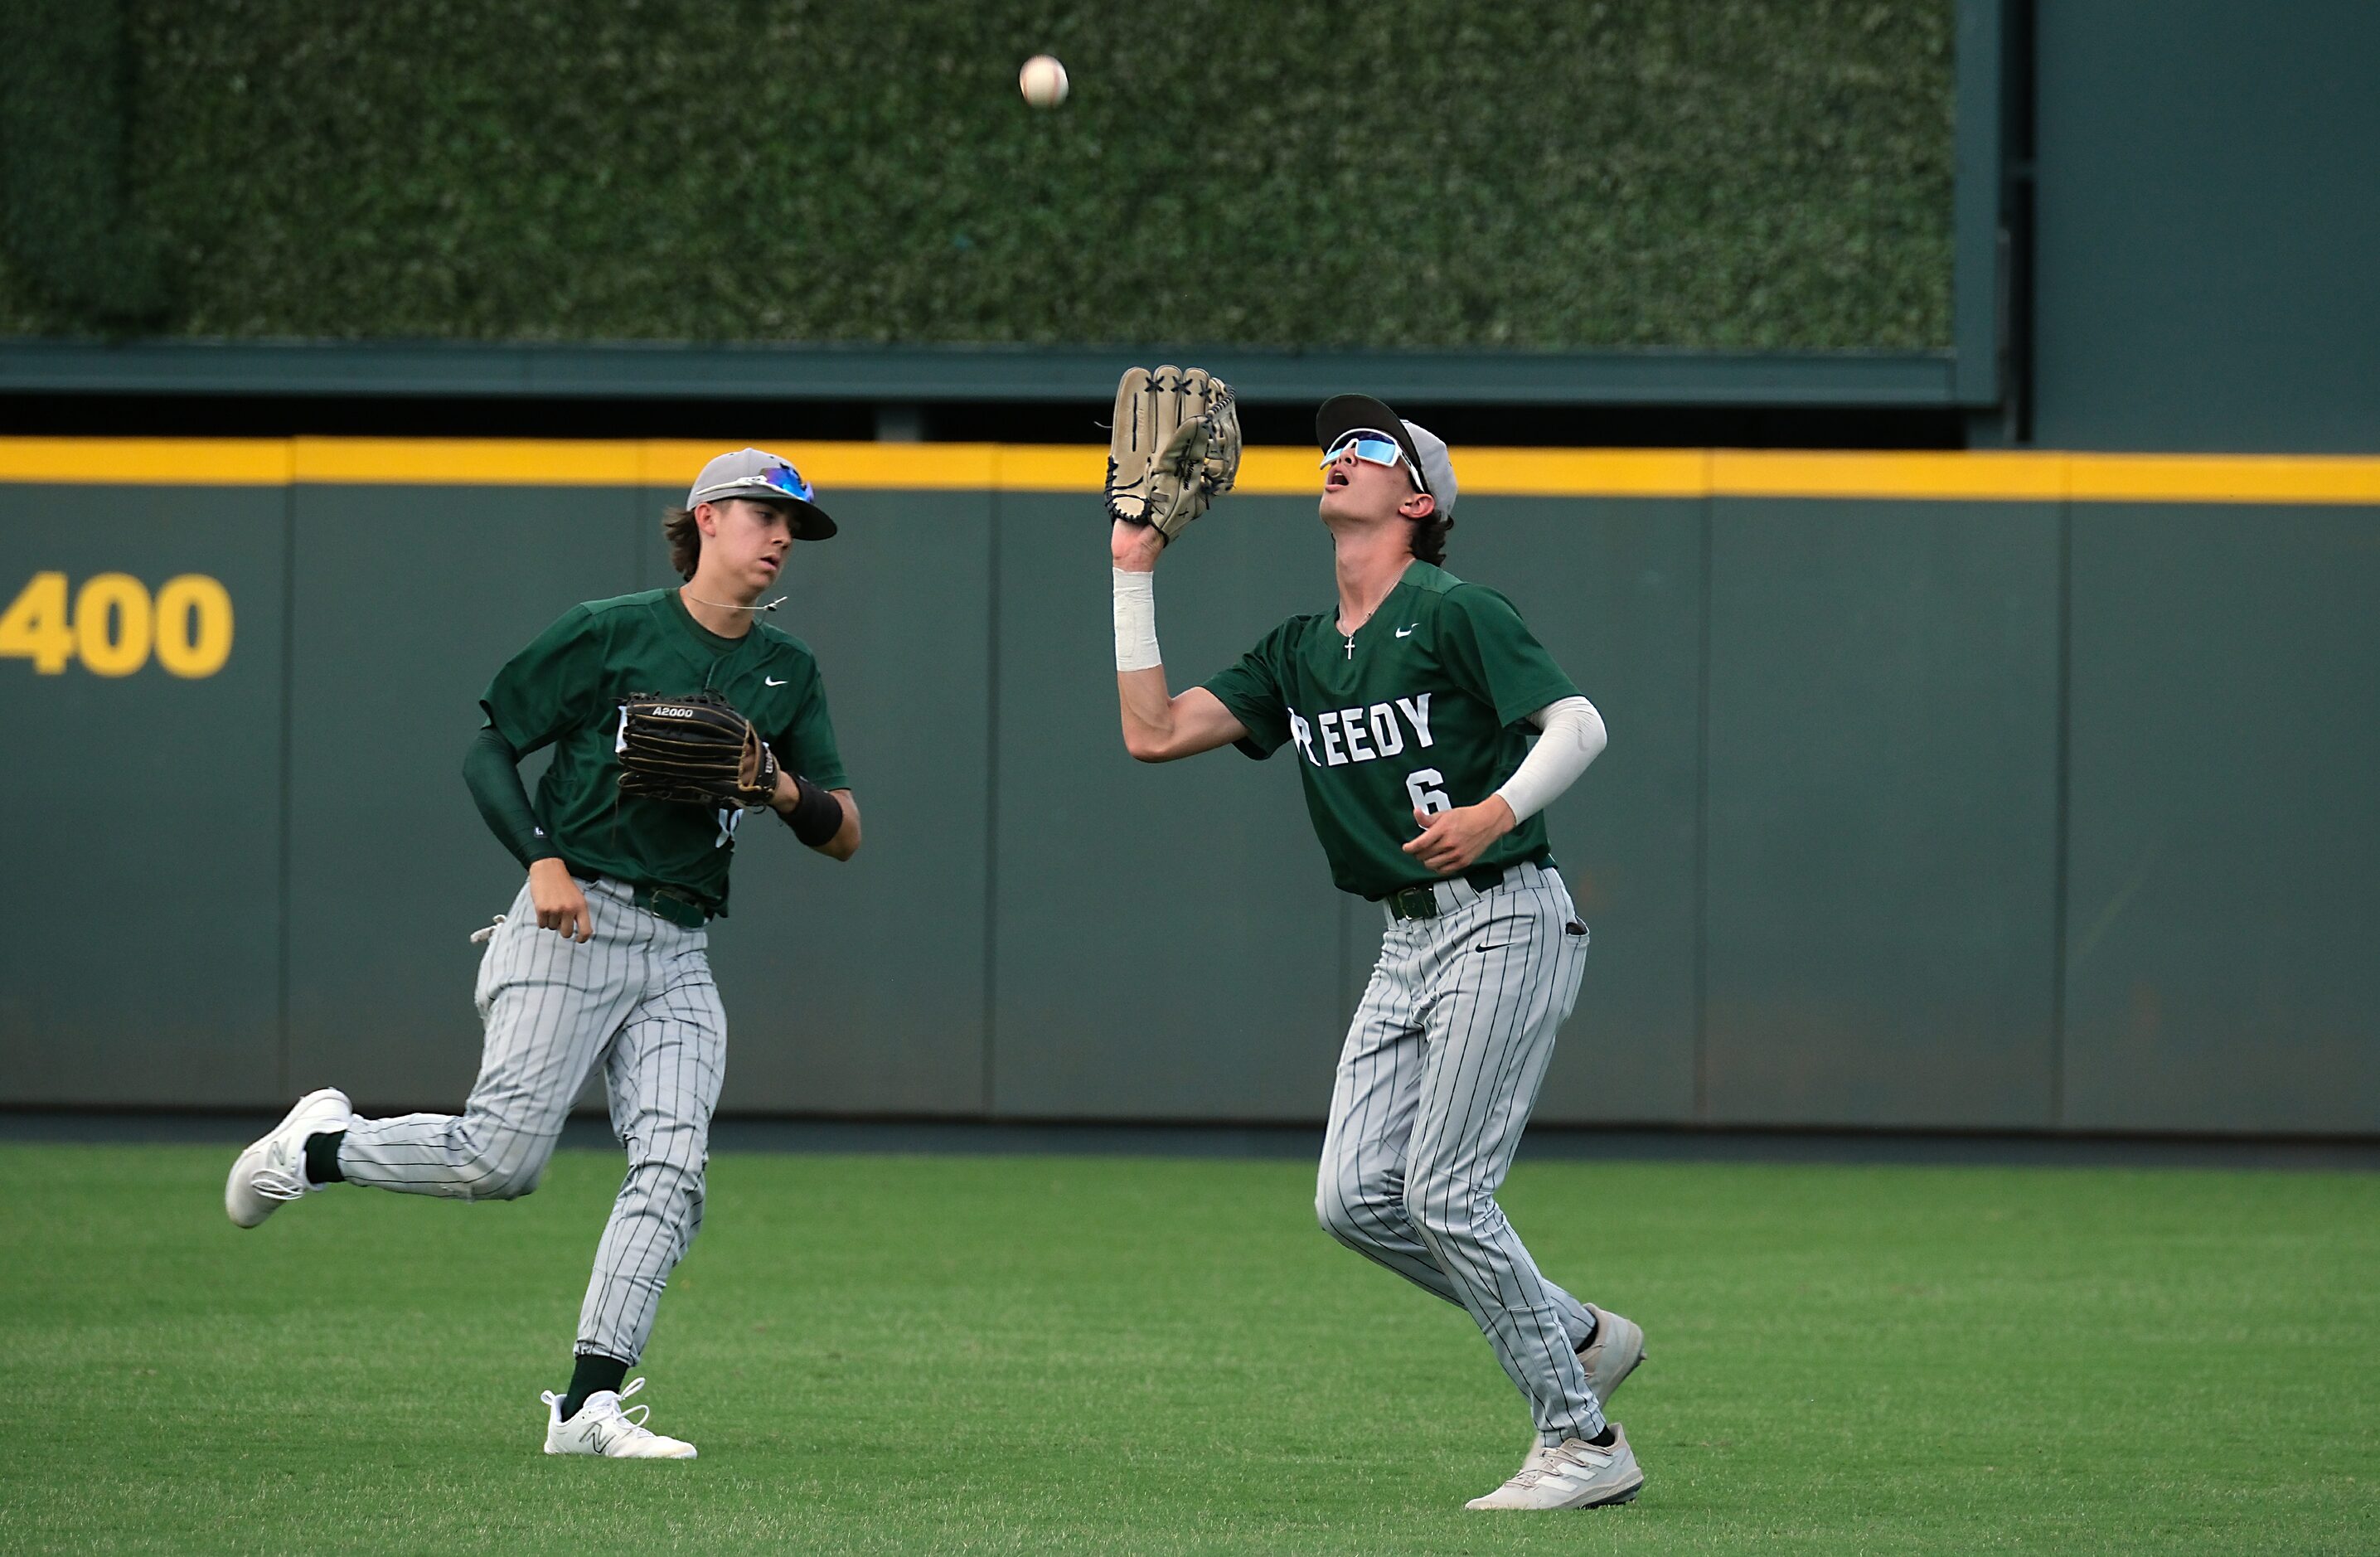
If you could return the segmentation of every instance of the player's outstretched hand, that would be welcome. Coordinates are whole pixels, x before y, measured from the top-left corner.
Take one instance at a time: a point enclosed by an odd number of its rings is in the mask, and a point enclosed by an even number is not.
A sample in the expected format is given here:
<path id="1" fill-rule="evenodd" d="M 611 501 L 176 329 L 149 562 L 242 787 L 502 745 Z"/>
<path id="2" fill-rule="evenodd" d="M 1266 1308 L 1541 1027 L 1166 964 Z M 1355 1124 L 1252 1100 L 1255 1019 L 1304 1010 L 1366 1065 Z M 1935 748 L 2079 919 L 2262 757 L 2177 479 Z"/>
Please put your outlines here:
<path id="1" fill-rule="evenodd" d="M 1421 835 L 1403 845 L 1403 852 L 1416 856 L 1422 863 L 1443 877 L 1469 868 L 1494 842 L 1517 825 L 1512 808 L 1500 797 L 1493 796 L 1479 805 L 1451 809 L 1432 814 L 1415 809 L 1415 820 L 1423 829 Z"/>
<path id="2" fill-rule="evenodd" d="M 1151 526 L 1133 524 L 1119 520 L 1111 525 L 1111 558 L 1115 567 L 1128 572 L 1148 572 L 1153 570 L 1165 544 L 1163 534 Z"/>
<path id="3" fill-rule="evenodd" d="M 592 939 L 591 914 L 581 888 L 560 858 L 547 858 L 535 861 L 528 870 L 528 882 L 539 927 L 555 931 L 581 943 Z"/>

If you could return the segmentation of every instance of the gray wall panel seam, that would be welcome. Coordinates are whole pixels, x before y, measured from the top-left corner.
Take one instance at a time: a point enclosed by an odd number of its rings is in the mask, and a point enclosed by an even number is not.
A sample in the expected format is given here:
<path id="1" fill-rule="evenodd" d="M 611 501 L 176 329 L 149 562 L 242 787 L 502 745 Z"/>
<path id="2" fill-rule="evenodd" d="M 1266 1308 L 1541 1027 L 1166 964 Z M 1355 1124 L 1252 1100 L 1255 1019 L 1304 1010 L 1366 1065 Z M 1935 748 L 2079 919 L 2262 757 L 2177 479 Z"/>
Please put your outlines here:
<path id="1" fill-rule="evenodd" d="M 2070 805 L 2072 643 L 2072 503 L 2067 500 L 2058 505 L 2057 667 L 2054 782 L 2053 889 L 2051 907 L 2051 966 L 2049 1125 L 2054 1130 L 2064 1126 L 2067 1070 L 2065 1048 L 2067 989 L 2067 925 L 2071 822 Z"/>
<path id="2" fill-rule="evenodd" d="M 986 759 L 983 841 L 984 851 L 984 927 L 981 945 L 982 980 L 978 1114 L 987 1119 L 996 1117 L 998 894 L 1001 748 L 1001 625 L 1002 493 L 996 490 L 990 493 L 985 575 L 987 594 L 986 643 Z"/>
<path id="3" fill-rule="evenodd" d="M 1712 607 L 1714 556 L 1714 499 L 1706 495 L 1697 503 L 1700 536 L 1697 672 L 1696 746 L 1694 781 L 1692 979 L 1693 994 L 1693 1118 L 1699 1123 L 1709 1122 L 1707 1004 L 1709 776 L 1711 712 Z"/>
<path id="4" fill-rule="evenodd" d="M 294 687 L 296 608 L 297 487 L 293 484 L 282 489 L 282 604 L 277 815 L 278 826 L 276 998 L 277 1021 L 275 1071 L 278 1090 L 285 1097 L 292 1091 L 292 1013 L 291 1009 L 293 887 Z"/>

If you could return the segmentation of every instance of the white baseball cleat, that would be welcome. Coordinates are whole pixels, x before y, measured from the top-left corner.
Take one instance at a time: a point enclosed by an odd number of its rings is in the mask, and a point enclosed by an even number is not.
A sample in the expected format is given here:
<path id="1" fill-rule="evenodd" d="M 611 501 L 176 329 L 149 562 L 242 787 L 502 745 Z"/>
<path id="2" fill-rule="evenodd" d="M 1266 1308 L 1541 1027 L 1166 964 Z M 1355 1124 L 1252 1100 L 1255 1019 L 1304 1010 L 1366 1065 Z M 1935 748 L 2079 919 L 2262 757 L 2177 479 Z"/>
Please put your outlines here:
<path id="1" fill-rule="evenodd" d="M 1608 1407 L 1612 1393 L 1645 1359 L 1644 1332 L 1635 1323 L 1590 1303 L 1586 1307 L 1598 1321 L 1593 1341 L 1578 1354 L 1598 1406 Z"/>
<path id="2" fill-rule="evenodd" d="M 237 1159 L 226 1182 L 225 1202 L 229 1220 L 244 1229 L 258 1226 L 283 1204 L 324 1187 L 310 1181 L 305 1174 L 304 1149 L 310 1136 L 345 1130 L 355 1118 L 348 1096 L 336 1089 L 324 1089 L 305 1095 L 273 1130 L 249 1146 Z"/>
<path id="3" fill-rule="evenodd" d="M 693 1459 L 698 1454 L 693 1443 L 652 1433 L 644 1425 L 650 1407 L 642 1404 L 623 1411 L 622 1400 L 642 1389 L 646 1380 L 640 1377 L 619 1392 L 602 1391 L 590 1394 L 576 1415 L 565 1421 L 560 1415 L 564 1395 L 547 1391 L 540 1397 L 550 1409 L 544 1453 L 548 1454 L 581 1454 L 639 1459 Z"/>
<path id="4" fill-rule="evenodd" d="M 1613 1423 L 1614 1442 L 1606 1449 L 1575 1438 L 1535 1449 L 1516 1475 L 1493 1492 L 1465 1503 L 1469 1510 L 1548 1510 L 1597 1507 L 1629 1502 L 1638 1495 L 1645 1480 L 1621 1429 Z"/>

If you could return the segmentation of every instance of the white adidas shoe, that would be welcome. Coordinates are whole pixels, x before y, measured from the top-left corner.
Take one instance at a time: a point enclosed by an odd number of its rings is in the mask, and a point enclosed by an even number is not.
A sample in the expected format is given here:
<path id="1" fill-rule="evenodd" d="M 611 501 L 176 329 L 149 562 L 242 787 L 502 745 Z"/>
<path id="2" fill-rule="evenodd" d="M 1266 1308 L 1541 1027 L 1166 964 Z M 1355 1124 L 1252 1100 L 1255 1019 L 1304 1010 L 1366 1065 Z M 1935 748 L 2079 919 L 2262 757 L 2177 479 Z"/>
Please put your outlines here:
<path id="1" fill-rule="evenodd" d="M 642 1404 L 624 1411 L 621 1402 L 641 1389 L 646 1381 L 641 1376 L 620 1392 L 601 1391 L 589 1396 L 577 1415 L 565 1421 L 560 1415 L 564 1395 L 548 1391 L 540 1396 L 549 1408 L 549 1423 L 543 1453 L 550 1454 L 586 1454 L 608 1457 L 651 1459 L 693 1459 L 698 1454 L 693 1443 L 652 1433 L 644 1425 L 650 1407 Z"/>
<path id="2" fill-rule="evenodd" d="M 1629 1502 L 1637 1496 L 1645 1481 L 1621 1429 L 1613 1423 L 1614 1441 L 1608 1449 L 1572 1438 L 1557 1446 L 1540 1446 L 1532 1452 L 1518 1473 L 1496 1490 L 1464 1505 L 1471 1510 L 1547 1510 L 1597 1507 Z"/>
<path id="3" fill-rule="evenodd" d="M 1593 1341 L 1578 1354 L 1598 1406 L 1608 1409 L 1611 1395 L 1645 1359 L 1644 1333 L 1641 1328 L 1626 1319 L 1589 1303 L 1586 1307 L 1598 1321 Z"/>
<path id="4" fill-rule="evenodd" d="M 346 1129 L 355 1117 L 348 1097 L 336 1089 L 324 1089 L 305 1095 L 273 1130 L 249 1146 L 237 1159 L 225 1185 L 225 1205 L 229 1219 L 243 1229 L 258 1226 L 283 1204 L 324 1187 L 310 1182 L 305 1174 L 304 1148 L 310 1136 Z"/>

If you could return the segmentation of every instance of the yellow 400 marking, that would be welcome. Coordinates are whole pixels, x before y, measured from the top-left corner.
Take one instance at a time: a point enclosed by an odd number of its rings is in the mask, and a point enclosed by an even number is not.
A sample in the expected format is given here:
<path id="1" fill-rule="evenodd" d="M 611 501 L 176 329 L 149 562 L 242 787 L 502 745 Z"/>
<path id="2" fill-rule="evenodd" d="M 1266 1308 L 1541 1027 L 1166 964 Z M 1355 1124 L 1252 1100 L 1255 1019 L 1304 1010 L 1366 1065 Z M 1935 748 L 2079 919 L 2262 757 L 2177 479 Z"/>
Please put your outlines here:
<path id="1" fill-rule="evenodd" d="M 67 576 L 62 572 L 38 572 L 0 615 L 0 657 L 30 658 L 37 674 L 58 675 L 78 659 L 92 674 L 111 677 L 126 676 L 142 668 L 152 653 L 166 671 L 184 679 L 212 676 L 227 662 L 234 638 L 234 612 L 227 590 L 215 578 L 192 573 L 169 579 L 152 597 L 141 580 L 124 573 L 102 573 L 87 578 L 69 602 Z"/>

